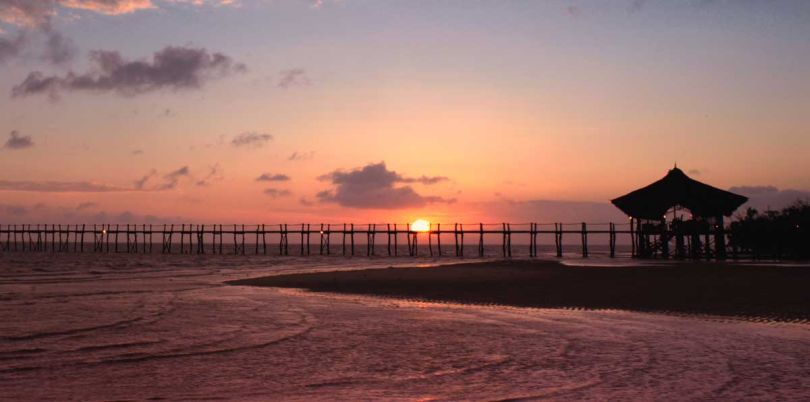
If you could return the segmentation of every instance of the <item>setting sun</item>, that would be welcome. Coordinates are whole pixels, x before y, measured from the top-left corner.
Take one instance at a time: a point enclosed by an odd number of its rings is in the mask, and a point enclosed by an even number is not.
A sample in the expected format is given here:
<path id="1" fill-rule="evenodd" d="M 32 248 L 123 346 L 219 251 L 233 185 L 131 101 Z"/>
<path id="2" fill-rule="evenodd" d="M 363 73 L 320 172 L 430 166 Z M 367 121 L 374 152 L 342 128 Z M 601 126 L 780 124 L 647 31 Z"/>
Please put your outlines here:
<path id="1" fill-rule="evenodd" d="M 411 225 L 411 229 L 412 231 L 421 232 L 426 232 L 430 231 L 430 222 L 424 219 L 416 219 Z"/>

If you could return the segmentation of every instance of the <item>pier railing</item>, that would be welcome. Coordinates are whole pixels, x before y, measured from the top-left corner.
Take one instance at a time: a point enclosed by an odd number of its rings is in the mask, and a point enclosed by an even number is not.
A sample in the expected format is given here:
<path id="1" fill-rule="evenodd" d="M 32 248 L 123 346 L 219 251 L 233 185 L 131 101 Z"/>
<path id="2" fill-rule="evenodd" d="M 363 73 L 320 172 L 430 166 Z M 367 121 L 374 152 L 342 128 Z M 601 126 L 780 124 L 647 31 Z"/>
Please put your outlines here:
<path id="1" fill-rule="evenodd" d="M 728 251 L 734 259 L 746 253 L 727 241 L 726 228 L 709 227 L 697 232 L 683 233 L 660 228 L 649 228 L 631 223 L 475 223 L 431 224 L 429 230 L 416 230 L 409 224 L 260 224 L 256 225 L 230 224 L 14 224 L 0 225 L 0 252 L 148 253 L 215 254 L 334 255 L 433 256 L 485 256 L 485 249 L 500 248 L 498 255 L 508 258 L 518 249 L 523 256 L 538 257 L 541 244 L 545 249 L 552 247 L 551 254 L 562 258 L 565 252 L 575 252 L 583 257 L 589 257 L 595 236 L 609 257 L 617 257 L 617 244 L 630 247 L 630 255 L 643 257 L 710 258 L 725 258 Z"/>

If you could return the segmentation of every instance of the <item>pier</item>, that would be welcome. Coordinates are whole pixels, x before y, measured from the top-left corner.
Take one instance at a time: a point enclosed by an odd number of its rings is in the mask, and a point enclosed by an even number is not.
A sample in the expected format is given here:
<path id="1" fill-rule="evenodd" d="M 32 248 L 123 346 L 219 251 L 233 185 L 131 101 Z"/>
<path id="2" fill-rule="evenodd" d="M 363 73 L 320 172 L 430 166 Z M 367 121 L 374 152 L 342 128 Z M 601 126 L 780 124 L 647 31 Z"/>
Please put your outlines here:
<path id="1" fill-rule="evenodd" d="M 537 258 L 540 246 L 553 247 L 551 255 L 562 258 L 568 252 L 583 257 L 591 256 L 590 246 L 596 236 L 607 248 L 607 255 L 612 258 L 617 257 L 617 244 L 629 246 L 630 256 L 660 258 L 723 259 L 727 255 L 738 259 L 745 251 L 739 250 L 725 228 L 707 226 L 685 232 L 631 220 L 624 223 L 475 223 L 431 224 L 429 230 L 414 230 L 410 224 L 355 224 L 351 223 L 331 224 L 176 224 L 0 224 L 0 252 L 111 253 L 214 254 L 303 256 L 314 255 L 365 256 L 463 256 L 484 257 L 486 247 L 500 246 L 499 256 L 510 259 L 515 249 Z M 380 239 L 386 244 L 377 246 Z"/>

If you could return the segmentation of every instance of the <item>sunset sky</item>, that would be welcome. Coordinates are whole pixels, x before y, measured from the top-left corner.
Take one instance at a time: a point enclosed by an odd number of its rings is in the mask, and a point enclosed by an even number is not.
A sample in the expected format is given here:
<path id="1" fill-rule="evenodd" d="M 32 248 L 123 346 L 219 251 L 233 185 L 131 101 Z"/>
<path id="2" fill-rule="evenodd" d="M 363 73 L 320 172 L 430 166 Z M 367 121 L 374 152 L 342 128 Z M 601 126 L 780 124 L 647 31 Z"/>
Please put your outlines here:
<path id="1" fill-rule="evenodd" d="M 607 201 L 664 176 L 675 163 L 692 177 L 724 189 L 733 189 L 772 207 L 810 192 L 810 1 L 637 0 L 595 1 L 165 0 L 0 0 L 0 223 L 125 221 L 140 222 L 403 222 L 422 217 L 435 221 L 529 221 L 622 219 Z"/>

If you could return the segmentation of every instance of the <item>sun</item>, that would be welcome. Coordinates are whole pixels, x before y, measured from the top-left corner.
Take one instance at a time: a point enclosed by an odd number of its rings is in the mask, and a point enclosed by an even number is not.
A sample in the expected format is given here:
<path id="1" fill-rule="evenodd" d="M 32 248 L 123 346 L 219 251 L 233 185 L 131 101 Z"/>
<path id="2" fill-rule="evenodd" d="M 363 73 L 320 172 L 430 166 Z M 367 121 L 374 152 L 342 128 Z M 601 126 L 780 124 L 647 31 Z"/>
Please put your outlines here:
<path id="1" fill-rule="evenodd" d="M 424 219 L 416 219 L 411 225 L 411 230 L 417 232 L 426 232 L 430 231 L 430 222 Z"/>

